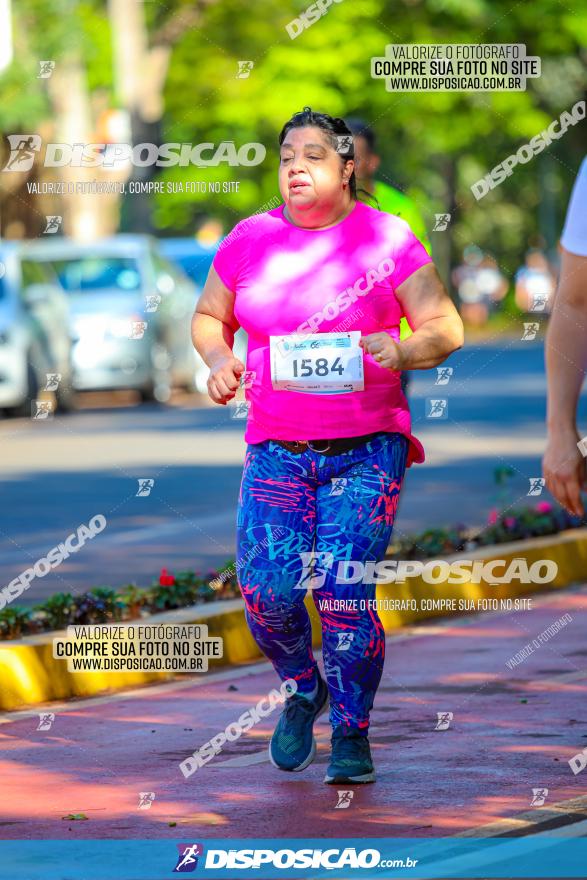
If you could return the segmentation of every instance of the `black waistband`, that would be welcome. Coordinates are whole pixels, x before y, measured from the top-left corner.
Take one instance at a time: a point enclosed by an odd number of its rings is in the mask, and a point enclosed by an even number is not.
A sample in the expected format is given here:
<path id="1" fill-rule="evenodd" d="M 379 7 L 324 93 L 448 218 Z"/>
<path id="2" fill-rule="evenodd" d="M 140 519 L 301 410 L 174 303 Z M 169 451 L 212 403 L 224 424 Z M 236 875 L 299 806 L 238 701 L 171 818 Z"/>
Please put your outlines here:
<path id="1" fill-rule="evenodd" d="M 338 455 L 358 447 L 375 438 L 387 432 L 378 431 L 369 434 L 356 437 L 313 440 L 307 441 L 289 441 L 276 439 L 272 441 L 276 443 L 294 454 L 300 454 L 308 450 L 328 456 Z"/>

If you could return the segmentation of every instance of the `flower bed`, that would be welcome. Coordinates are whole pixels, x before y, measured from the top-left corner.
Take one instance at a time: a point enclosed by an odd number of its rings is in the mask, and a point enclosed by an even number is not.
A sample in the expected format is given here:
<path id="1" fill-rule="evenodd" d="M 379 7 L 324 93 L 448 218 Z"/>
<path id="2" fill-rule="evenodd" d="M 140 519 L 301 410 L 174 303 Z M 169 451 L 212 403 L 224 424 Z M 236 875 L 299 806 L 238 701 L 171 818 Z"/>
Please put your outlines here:
<path id="1" fill-rule="evenodd" d="M 554 534 L 586 524 L 584 518 L 573 516 L 562 508 L 555 508 L 550 502 L 540 501 L 533 507 L 528 506 L 515 509 L 505 510 L 500 514 L 494 509 L 490 512 L 487 525 L 481 530 L 474 530 L 460 524 L 449 528 L 430 529 L 415 536 L 408 536 L 395 541 L 390 548 L 393 556 L 403 559 L 422 559 L 469 551 L 488 546 Z"/>
<path id="2" fill-rule="evenodd" d="M 174 575 L 163 569 L 158 580 L 144 589 L 131 583 L 118 591 L 106 586 L 100 586 L 77 596 L 67 593 L 57 593 L 42 603 L 29 609 L 21 606 L 13 606 L 0 611 L 0 639 L 16 639 L 24 635 L 62 629 L 66 626 L 126 621 L 156 613 L 221 599 L 230 599 L 240 596 L 236 576 L 235 562 L 231 560 L 218 571 L 210 571 L 204 576 L 196 572 L 184 571 Z M 508 510 L 498 514 L 496 510 L 490 512 L 488 526 L 476 531 L 461 525 L 448 528 L 429 529 L 417 535 L 399 539 L 390 548 L 392 556 L 403 559 L 422 559 L 469 551 L 482 547 L 553 534 L 586 524 L 583 518 L 574 517 L 544 500 L 534 506 Z"/>
<path id="3" fill-rule="evenodd" d="M 12 606 L 0 611 L 0 639 L 15 639 L 24 635 L 62 629 L 67 626 L 125 621 L 168 610 L 185 607 L 220 599 L 230 599 L 240 595 L 234 571 L 234 563 L 227 563 L 222 572 L 212 571 L 203 576 L 197 572 L 184 571 L 174 575 L 163 569 L 158 580 L 149 587 L 142 588 L 130 583 L 118 591 L 106 586 L 99 586 L 79 595 L 68 593 L 56 593 L 42 603 L 31 608 Z"/>

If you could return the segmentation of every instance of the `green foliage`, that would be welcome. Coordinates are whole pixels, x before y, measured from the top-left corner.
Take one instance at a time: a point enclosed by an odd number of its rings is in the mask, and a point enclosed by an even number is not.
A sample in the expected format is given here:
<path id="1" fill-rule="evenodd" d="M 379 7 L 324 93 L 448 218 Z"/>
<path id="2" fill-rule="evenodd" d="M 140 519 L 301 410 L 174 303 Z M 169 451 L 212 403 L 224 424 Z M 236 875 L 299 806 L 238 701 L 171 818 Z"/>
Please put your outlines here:
<path id="1" fill-rule="evenodd" d="M 89 607 L 95 617 L 100 617 L 94 622 L 107 622 L 113 620 L 120 620 L 124 604 L 115 590 L 110 587 L 104 586 L 92 588 L 88 595 L 92 598 Z"/>
<path id="2" fill-rule="evenodd" d="M 98 89 L 113 90 L 114 86 L 112 43 L 109 23 L 104 12 L 104 4 L 90 1 L 76 3 L 76 17 L 79 22 L 80 32 L 80 41 L 84 63 L 86 67 L 88 88 L 92 92 Z"/>
<path id="3" fill-rule="evenodd" d="M 495 522 L 486 527 L 476 538 L 478 545 L 483 546 L 559 533 L 560 531 L 581 525 L 580 519 L 569 514 L 562 508 L 556 508 L 544 501 L 533 508 L 527 507 L 502 512 Z"/>
<path id="4" fill-rule="evenodd" d="M 118 597 L 123 606 L 128 610 L 129 617 L 133 618 L 139 616 L 141 608 L 146 604 L 147 598 L 146 590 L 140 588 L 134 584 L 128 584 L 119 590 Z"/>
<path id="5" fill-rule="evenodd" d="M 82 624 L 105 623 L 116 620 L 120 620 L 126 606 L 122 596 L 110 587 L 100 586 L 78 596 L 67 593 L 56 593 L 34 608 L 36 620 L 46 629 L 61 629 L 72 624 Z"/>
<path id="6" fill-rule="evenodd" d="M 66 0 L 21 0 L 18 4 L 12 3 L 13 63 L 0 77 L 0 131 L 9 132 L 16 130 L 33 131 L 50 113 L 50 106 L 47 94 L 47 80 L 38 78 L 40 60 L 55 60 L 63 55 L 72 38 L 75 44 L 75 24 L 68 14 Z"/>
<path id="7" fill-rule="evenodd" d="M 436 528 L 427 530 L 414 536 L 408 536 L 399 540 L 395 546 L 394 555 L 402 559 L 410 559 L 433 558 L 463 550 L 467 539 L 467 532 L 463 526 L 456 526 L 451 528 Z"/>
<path id="8" fill-rule="evenodd" d="M 500 466 L 494 469 L 494 479 L 495 483 L 499 486 L 505 485 L 509 479 L 515 475 L 514 469 L 510 466 Z"/>
<path id="9" fill-rule="evenodd" d="M 167 610 L 187 606 L 193 604 L 196 599 L 196 593 L 197 581 L 195 573 L 191 572 L 180 572 L 175 578 L 174 584 L 170 585 L 162 585 L 158 583 L 153 584 L 151 588 L 149 597 L 151 606 L 155 609 L 159 611 Z"/>
<path id="10" fill-rule="evenodd" d="M 457 205 L 451 228 L 455 251 L 472 242 L 496 254 L 506 272 L 515 272 L 530 241 L 542 232 L 552 247 L 560 229 L 574 173 L 584 152 L 580 132 L 572 129 L 546 155 L 516 169 L 515 174 L 478 204 L 469 187 L 581 97 L 586 81 L 579 53 L 587 28 L 587 10 L 577 2 L 563 9 L 556 0 L 537 0 L 531 10 L 525 3 L 512 7 L 509 0 L 408 0 L 392 6 L 384 0 L 362 0 L 331 5 L 326 15 L 291 41 L 284 26 L 308 5 L 303 1 L 283 8 L 269 0 L 257 0 L 254 18 L 247 13 L 242 2 L 223 0 L 206 9 L 206 27 L 188 30 L 174 52 L 166 87 L 166 138 L 195 142 L 234 139 L 237 144 L 258 140 L 267 147 L 267 158 L 258 168 L 172 169 L 163 173 L 163 179 L 240 180 L 241 192 L 235 196 L 185 196 L 165 193 L 156 198 L 155 220 L 161 230 L 192 232 L 199 217 L 209 212 L 222 219 L 228 231 L 241 218 L 254 212 L 277 191 L 277 134 L 290 115 L 307 104 L 335 115 L 360 114 L 376 128 L 382 160 L 380 178 L 407 191 L 418 202 L 431 228 L 434 213 L 448 210 L 453 202 Z M 370 57 L 383 55 L 386 43 L 485 42 L 525 43 L 529 54 L 542 56 L 545 74 L 540 80 L 529 80 L 526 93 L 390 93 L 370 75 Z M 254 60 L 255 65 L 248 79 L 236 79 L 238 59 Z M 553 214 L 548 230 L 540 229 L 540 207 L 545 203 Z"/>
<path id="11" fill-rule="evenodd" d="M 217 590 L 210 586 L 210 582 L 218 576 L 219 572 L 210 572 L 204 577 L 194 571 L 183 571 L 174 576 L 172 585 L 163 586 L 156 582 L 149 588 L 141 588 L 134 584 L 127 584 L 118 591 L 106 586 L 99 586 L 77 596 L 67 593 L 56 593 L 30 610 L 16 606 L 0 611 L 0 638 L 17 638 L 24 634 L 48 630 L 58 630 L 74 624 L 85 625 L 135 619 L 145 611 L 151 614 L 219 599 L 228 599 L 240 595 L 235 575 L 225 578 L 221 588 Z M 233 559 L 226 564 L 233 573 L 235 568 Z"/>
<path id="12" fill-rule="evenodd" d="M 61 629 L 68 625 L 72 622 L 75 611 L 75 599 L 70 593 L 56 593 L 39 605 L 35 606 L 35 611 L 39 612 L 48 629 Z"/>
<path id="13" fill-rule="evenodd" d="M 7 639 L 18 638 L 30 623 L 31 617 L 31 610 L 18 606 L 3 609 L 0 613 L 0 638 Z"/>
<path id="14" fill-rule="evenodd" d="M 396 541 L 393 546 L 393 556 L 399 559 L 426 559 L 475 549 L 484 546 L 494 545 L 556 533 L 585 524 L 580 518 L 571 516 L 564 509 L 555 507 L 548 502 L 540 502 L 534 507 L 525 507 L 502 511 L 501 515 L 494 511 L 490 514 L 490 523 L 480 531 L 475 531 L 462 525 L 456 525 L 452 527 L 430 529 L 416 535 L 404 537 Z M 507 478 L 507 473 L 498 478 Z"/>
<path id="15" fill-rule="evenodd" d="M 219 595 L 210 585 L 208 580 L 203 579 L 196 572 L 184 571 L 175 575 L 174 583 L 170 585 L 153 584 L 149 591 L 149 599 L 151 608 L 160 611 L 189 606 L 189 605 L 224 597 Z"/>
<path id="16" fill-rule="evenodd" d="M 515 174 L 477 203 L 469 187 L 582 97 L 587 82 L 581 53 L 587 42 L 587 7 L 576 0 L 561 5 L 559 0 L 535 0 L 531 6 L 506 0 L 397 0 L 352 0 L 330 6 L 324 16 L 292 41 L 284 26 L 308 7 L 306 0 L 294 0 L 285 7 L 270 0 L 257 0 L 254 9 L 242 0 L 213 0 L 202 4 L 198 23 L 189 23 L 194 0 L 171 0 L 164 4 L 142 4 L 151 40 L 172 21 L 179 22 L 165 85 L 164 141 L 193 143 L 261 141 L 267 148 L 266 160 L 257 167 L 173 168 L 161 171 L 163 181 L 240 181 L 239 193 L 222 194 L 163 193 L 153 200 L 155 225 L 163 232 L 192 234 L 200 219 L 211 214 L 220 218 L 228 230 L 277 194 L 277 135 L 290 115 L 307 104 L 335 115 L 361 114 L 376 129 L 381 157 L 380 178 L 407 191 L 421 207 L 430 229 L 434 212 L 454 211 L 448 235 L 452 238 L 452 262 L 462 247 L 473 242 L 497 255 L 502 270 L 511 273 L 520 265 L 526 246 L 542 233 L 552 248 L 559 233 L 575 170 L 585 150 L 580 126 L 571 129 L 544 154 L 516 168 Z M 5 132 L 34 130 L 52 115 L 46 80 L 37 79 L 39 59 L 65 60 L 75 51 L 85 64 L 90 92 L 105 91 L 111 105 L 116 105 L 108 4 L 103 0 L 21 0 L 13 5 L 15 62 L 0 78 L 0 129 Z M 481 93 L 388 93 L 382 81 L 370 78 L 370 58 L 384 55 L 386 43 L 521 43 L 542 59 L 542 78 L 529 80 L 525 92 Z M 236 77 L 238 60 L 255 62 L 248 79 Z"/>
<path id="17" fill-rule="evenodd" d="M 494 469 L 494 481 L 497 487 L 495 494 L 495 501 L 496 507 L 500 510 L 508 509 L 512 502 L 513 496 L 513 492 L 511 480 L 515 475 L 515 470 L 509 466 L 500 466 Z"/>

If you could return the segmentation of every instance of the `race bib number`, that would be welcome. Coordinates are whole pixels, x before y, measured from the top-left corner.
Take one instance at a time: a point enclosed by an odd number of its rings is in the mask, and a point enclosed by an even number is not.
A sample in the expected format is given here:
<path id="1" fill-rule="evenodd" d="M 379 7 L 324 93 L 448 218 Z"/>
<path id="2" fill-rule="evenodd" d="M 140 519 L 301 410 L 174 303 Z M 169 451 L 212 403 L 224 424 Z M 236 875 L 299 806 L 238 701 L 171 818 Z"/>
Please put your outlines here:
<path id="1" fill-rule="evenodd" d="M 276 336 L 270 336 L 270 352 L 272 385 L 275 390 L 287 390 L 309 393 L 338 394 L 364 390 L 363 352 L 359 345 L 361 334 L 358 330 L 344 333 L 330 333 Z"/>

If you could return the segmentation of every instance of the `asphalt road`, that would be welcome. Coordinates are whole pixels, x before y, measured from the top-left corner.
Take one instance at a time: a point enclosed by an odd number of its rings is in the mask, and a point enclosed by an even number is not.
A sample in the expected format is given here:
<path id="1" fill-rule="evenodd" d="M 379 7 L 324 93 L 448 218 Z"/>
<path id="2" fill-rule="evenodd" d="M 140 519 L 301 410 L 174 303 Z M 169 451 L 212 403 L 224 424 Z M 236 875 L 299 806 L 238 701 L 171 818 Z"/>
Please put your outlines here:
<path id="1" fill-rule="evenodd" d="M 97 513 L 107 518 L 106 529 L 44 578 L 36 578 L 19 602 L 25 605 L 58 591 L 78 591 L 97 585 L 149 584 L 163 566 L 175 572 L 189 567 L 204 572 L 234 555 L 235 508 L 244 453 L 243 420 L 231 418 L 231 412 L 193 396 L 168 406 L 128 404 L 111 409 L 109 398 L 94 398 L 91 407 L 49 421 L 9 420 L 0 421 L 0 479 L 2 483 L 0 584 L 6 584 Z M 540 460 L 544 443 L 545 389 L 542 343 L 500 339 L 498 343 L 466 347 L 449 360 L 454 372 L 446 386 L 435 385 L 436 370 L 415 374 L 410 391 L 414 431 L 426 448 L 428 461 L 409 470 L 395 530 L 405 534 L 458 522 L 483 526 L 491 508 L 513 502 L 526 503 L 530 479 L 540 475 Z M 508 497 L 498 497 L 494 469 L 507 465 L 514 469 Z M 427 419 L 427 399 L 448 399 L 446 419 Z M 149 495 L 137 495 L 140 479 L 155 480 Z"/>

